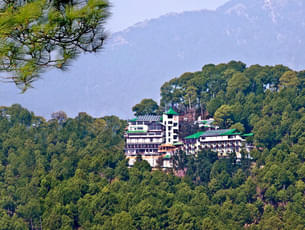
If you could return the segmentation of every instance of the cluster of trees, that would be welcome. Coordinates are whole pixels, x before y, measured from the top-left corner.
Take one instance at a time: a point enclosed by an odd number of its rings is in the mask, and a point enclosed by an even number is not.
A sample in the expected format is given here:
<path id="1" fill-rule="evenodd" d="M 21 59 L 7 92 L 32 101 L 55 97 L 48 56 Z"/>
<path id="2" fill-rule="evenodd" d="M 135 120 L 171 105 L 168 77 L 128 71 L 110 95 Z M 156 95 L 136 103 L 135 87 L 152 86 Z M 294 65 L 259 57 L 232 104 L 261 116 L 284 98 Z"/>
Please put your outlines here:
<path id="1" fill-rule="evenodd" d="M 73 119 L 67 117 L 63 111 L 52 114 L 52 119 L 48 121 L 41 117 L 36 116 L 19 105 L 13 105 L 12 107 L 0 107 L 0 125 L 1 129 L 0 140 L 0 229 L 72 229 L 86 226 L 86 222 L 91 222 L 90 215 L 86 215 L 86 210 L 90 208 L 87 203 L 94 198 L 95 212 L 99 212 L 99 206 L 103 205 L 102 193 L 106 192 L 106 186 L 115 178 L 126 179 L 128 174 L 124 155 L 122 151 L 124 145 L 122 136 L 126 123 L 116 117 L 93 118 L 85 113 L 81 113 Z M 96 198 L 98 193 L 101 198 Z"/>
<path id="2" fill-rule="evenodd" d="M 0 229 L 176 229 L 305 229 L 305 118 L 304 107 L 305 103 L 304 72 L 294 72 L 283 66 L 268 67 L 252 66 L 247 68 L 242 62 L 231 62 L 227 64 L 205 66 L 201 72 L 186 74 L 163 85 L 162 90 L 161 107 L 172 105 L 181 110 L 191 107 L 199 111 L 208 110 L 209 114 L 214 116 L 223 128 L 239 123 L 235 126 L 248 131 L 254 130 L 254 141 L 258 147 L 250 153 L 253 159 L 243 158 L 238 162 L 234 155 L 221 160 L 212 152 L 202 152 L 196 156 L 178 156 L 182 169 L 187 168 L 186 176 L 181 179 L 170 172 L 152 171 L 146 161 L 138 161 L 133 168 L 128 168 L 123 151 L 124 142 L 123 135 L 127 123 L 113 116 L 93 118 L 83 112 L 74 118 L 69 118 L 61 111 L 53 114 L 49 121 L 37 116 L 18 105 L 0 108 Z"/>
<path id="3" fill-rule="evenodd" d="M 263 66 L 255 65 L 248 67 L 242 62 L 231 61 L 227 64 L 211 65 L 205 65 L 202 70 L 194 73 L 184 73 L 181 77 L 172 79 L 161 87 L 161 100 L 160 107 L 165 108 L 169 106 L 174 106 L 181 114 L 191 108 L 196 110 L 198 114 L 207 115 L 213 117 L 221 128 L 236 128 L 244 132 L 250 132 L 253 130 L 255 134 L 254 140 L 258 146 L 271 148 L 282 141 L 293 143 L 297 143 L 302 136 L 301 134 L 304 130 L 305 84 L 305 71 L 296 72 L 291 70 L 287 67 L 281 65 L 273 66 Z"/>

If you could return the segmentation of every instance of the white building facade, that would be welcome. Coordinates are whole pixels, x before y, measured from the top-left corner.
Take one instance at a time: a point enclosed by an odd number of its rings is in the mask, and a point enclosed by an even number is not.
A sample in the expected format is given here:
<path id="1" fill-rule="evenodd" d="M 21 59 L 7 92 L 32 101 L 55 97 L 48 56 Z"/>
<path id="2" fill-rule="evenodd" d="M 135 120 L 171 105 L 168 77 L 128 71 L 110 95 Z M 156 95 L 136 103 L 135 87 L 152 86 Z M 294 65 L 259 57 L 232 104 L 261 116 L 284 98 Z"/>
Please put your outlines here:
<path id="1" fill-rule="evenodd" d="M 201 131 L 187 137 L 182 140 L 184 142 L 179 142 L 179 115 L 171 108 L 161 116 L 162 115 L 148 115 L 140 116 L 128 121 L 128 126 L 124 135 L 125 141 L 125 155 L 128 160 L 129 166 L 133 166 L 139 157 L 148 162 L 152 168 L 159 168 L 168 169 L 173 167 L 172 157 L 178 149 L 182 149 L 187 155 L 195 155 L 204 149 L 213 151 L 217 153 L 219 157 L 226 157 L 231 153 L 235 153 L 237 158 L 241 158 L 241 152 L 243 150 L 249 153 L 253 147 L 247 144 L 245 137 L 252 136 L 252 133 L 243 135 L 235 129 L 218 129 L 218 127 L 212 124 L 213 120 L 204 120 L 204 122 L 200 121 L 204 126 L 205 131 Z"/>
<path id="2" fill-rule="evenodd" d="M 125 140 L 125 154 L 128 160 L 130 166 L 134 165 L 138 157 L 140 157 L 148 162 L 152 168 L 159 167 L 163 157 L 168 158 L 165 157 L 166 153 L 159 151 L 159 146 L 163 144 L 170 144 L 172 145 L 179 142 L 179 115 L 171 108 L 165 113 L 161 116 L 157 115 L 149 115 L 139 116 L 133 119 L 128 121 L 128 126 L 124 136 Z M 166 159 L 164 162 L 165 166 L 163 167 L 168 167 L 168 163 Z"/>
<path id="3" fill-rule="evenodd" d="M 165 143 L 168 144 L 174 144 L 178 142 L 179 142 L 179 116 L 171 107 L 167 112 L 163 114 L 162 120 L 164 128 L 165 136 Z"/>
<path id="4" fill-rule="evenodd" d="M 235 152 L 237 158 L 241 158 L 241 151 L 244 150 L 249 153 L 253 147 L 249 145 L 244 137 L 254 135 L 252 134 L 247 134 L 243 135 L 234 129 L 220 129 L 214 130 L 202 131 L 189 136 L 183 139 L 184 144 L 183 149 L 187 154 L 196 154 L 202 150 L 207 149 L 217 152 L 219 156 L 223 156 L 224 157 L 231 153 Z"/>

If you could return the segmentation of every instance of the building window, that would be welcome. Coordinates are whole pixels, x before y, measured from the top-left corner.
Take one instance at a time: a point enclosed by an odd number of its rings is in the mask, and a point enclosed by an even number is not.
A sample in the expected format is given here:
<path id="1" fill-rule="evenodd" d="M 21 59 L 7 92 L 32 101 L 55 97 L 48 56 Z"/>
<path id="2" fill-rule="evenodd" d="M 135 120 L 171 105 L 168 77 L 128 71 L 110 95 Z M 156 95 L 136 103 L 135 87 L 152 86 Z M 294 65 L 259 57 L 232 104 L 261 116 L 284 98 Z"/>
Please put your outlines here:
<path id="1" fill-rule="evenodd" d="M 176 127 L 178 124 L 175 122 L 173 125 Z"/>
<path id="2" fill-rule="evenodd" d="M 174 118 L 173 117 L 173 115 L 169 114 L 168 117 L 170 119 Z"/>

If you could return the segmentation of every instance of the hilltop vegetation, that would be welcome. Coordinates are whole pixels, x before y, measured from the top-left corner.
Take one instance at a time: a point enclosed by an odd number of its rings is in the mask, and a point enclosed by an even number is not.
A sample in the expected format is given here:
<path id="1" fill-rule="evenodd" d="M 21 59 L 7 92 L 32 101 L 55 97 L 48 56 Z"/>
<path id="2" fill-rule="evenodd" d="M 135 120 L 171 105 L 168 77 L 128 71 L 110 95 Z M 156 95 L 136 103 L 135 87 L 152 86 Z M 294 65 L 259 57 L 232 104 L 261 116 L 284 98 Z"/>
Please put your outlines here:
<path id="1" fill-rule="evenodd" d="M 123 133 L 127 123 L 115 117 L 93 118 L 83 112 L 74 118 L 67 118 L 63 112 L 53 114 L 53 120 L 46 121 L 18 105 L 1 108 L 0 125 L 0 229 L 174 229 L 304 229 L 305 223 L 305 110 L 305 72 L 295 72 L 284 66 L 257 66 L 246 67 L 242 62 L 231 62 L 226 64 L 204 66 L 201 72 L 187 73 L 164 84 L 161 89 L 161 109 L 171 104 L 182 112 L 190 108 L 214 117 L 221 127 L 229 127 L 234 125 L 248 132 L 254 131 L 253 141 L 258 148 L 252 152 L 253 162 L 243 158 L 238 163 L 233 155 L 226 159 L 218 159 L 213 152 L 202 152 L 196 157 L 189 157 L 182 160 L 188 169 L 187 176 L 182 178 L 156 171 L 152 172 L 146 162 L 140 161 L 131 169 L 127 169 L 123 149 Z"/>
<path id="2" fill-rule="evenodd" d="M 280 143 L 285 143 L 289 145 L 298 143 L 305 136 L 301 134 L 304 130 L 305 82 L 305 71 L 295 72 L 286 67 L 281 65 L 273 66 L 264 66 L 254 65 L 247 68 L 244 63 L 233 61 L 227 64 L 211 65 L 205 65 L 201 71 L 193 73 L 184 73 L 181 77 L 173 79 L 163 84 L 161 88 L 161 107 L 173 106 L 180 112 L 185 112 L 190 108 L 194 109 L 200 114 L 214 117 L 218 124 L 222 128 L 229 128 L 233 124 L 242 131 L 249 132 L 253 130 L 255 134 L 254 142 L 260 147 L 267 147 L 270 149 Z"/>

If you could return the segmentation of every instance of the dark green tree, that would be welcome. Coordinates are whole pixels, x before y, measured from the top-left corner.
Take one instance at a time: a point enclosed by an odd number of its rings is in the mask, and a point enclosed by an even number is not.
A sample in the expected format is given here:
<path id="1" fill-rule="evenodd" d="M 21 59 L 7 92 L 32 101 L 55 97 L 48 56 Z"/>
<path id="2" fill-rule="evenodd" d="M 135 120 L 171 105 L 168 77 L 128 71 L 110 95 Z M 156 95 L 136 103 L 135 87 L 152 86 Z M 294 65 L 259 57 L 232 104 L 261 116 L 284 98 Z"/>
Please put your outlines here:
<path id="1" fill-rule="evenodd" d="M 135 114 L 135 116 L 143 115 L 147 114 L 151 114 L 154 115 L 158 113 L 159 106 L 158 105 L 154 100 L 150 99 L 143 99 L 140 103 L 133 106 L 132 110 Z"/>
<path id="2" fill-rule="evenodd" d="M 73 0 L 68 1 L 64 0 L 46 1 L 47 0 L 19 1 L 9 1 L 1 2 L 0 11 L 1 15 L 0 20 L 0 71 L 8 74 L 5 79 L 13 82 L 24 91 L 31 86 L 32 82 L 39 78 L 40 73 L 50 67 L 65 69 L 70 61 L 82 52 L 95 52 L 101 48 L 106 37 L 103 25 L 108 15 L 108 2 L 103 0 L 91 0 L 87 1 Z"/>

